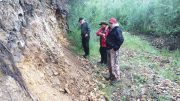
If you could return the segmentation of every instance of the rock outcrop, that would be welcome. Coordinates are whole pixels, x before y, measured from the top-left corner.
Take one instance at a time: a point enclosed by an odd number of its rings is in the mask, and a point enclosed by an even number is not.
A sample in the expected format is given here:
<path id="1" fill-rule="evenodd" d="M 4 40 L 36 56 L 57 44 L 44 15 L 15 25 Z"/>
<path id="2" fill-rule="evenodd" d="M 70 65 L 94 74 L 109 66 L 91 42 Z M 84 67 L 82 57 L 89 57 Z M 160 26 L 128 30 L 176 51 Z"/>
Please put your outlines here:
<path id="1" fill-rule="evenodd" d="M 73 67 L 69 65 L 70 63 L 64 53 L 62 45 L 65 41 L 64 37 L 64 33 L 66 33 L 67 26 L 66 19 L 68 13 L 68 9 L 67 0 L 0 0 L 0 100 L 3 101 L 70 101 L 79 96 L 64 94 L 67 93 L 71 93 L 68 90 L 69 85 L 66 85 L 67 81 L 66 77 L 67 73 L 66 67 Z"/>

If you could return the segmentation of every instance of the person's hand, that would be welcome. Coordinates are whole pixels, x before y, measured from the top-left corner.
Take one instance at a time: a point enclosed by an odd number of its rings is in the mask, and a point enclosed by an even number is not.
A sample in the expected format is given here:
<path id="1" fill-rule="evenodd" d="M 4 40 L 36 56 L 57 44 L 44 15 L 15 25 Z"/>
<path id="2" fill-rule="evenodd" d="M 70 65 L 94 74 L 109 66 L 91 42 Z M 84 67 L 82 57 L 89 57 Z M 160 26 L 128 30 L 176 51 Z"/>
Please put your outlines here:
<path id="1" fill-rule="evenodd" d="M 106 31 L 108 28 L 108 26 L 106 26 L 105 29 Z"/>
<path id="2" fill-rule="evenodd" d="M 105 33 L 100 33 L 100 37 L 101 35 L 103 38 L 104 34 Z"/>
<path id="3" fill-rule="evenodd" d="M 102 37 L 105 38 L 105 34 L 102 34 Z"/>
<path id="4" fill-rule="evenodd" d="M 88 37 L 88 34 L 85 34 L 85 37 Z"/>

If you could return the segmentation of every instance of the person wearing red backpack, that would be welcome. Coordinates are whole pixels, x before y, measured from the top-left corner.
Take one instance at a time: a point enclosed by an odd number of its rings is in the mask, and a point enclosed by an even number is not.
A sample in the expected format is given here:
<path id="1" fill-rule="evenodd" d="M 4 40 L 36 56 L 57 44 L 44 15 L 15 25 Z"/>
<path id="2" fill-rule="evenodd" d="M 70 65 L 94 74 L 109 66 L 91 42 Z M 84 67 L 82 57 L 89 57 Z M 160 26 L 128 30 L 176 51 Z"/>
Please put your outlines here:
<path id="1" fill-rule="evenodd" d="M 109 32 L 109 30 L 108 23 L 104 22 L 102 22 L 99 24 L 101 27 L 96 33 L 97 36 L 100 36 L 100 47 L 99 51 L 101 56 L 101 61 L 97 63 L 106 64 L 107 64 L 107 58 L 106 43 L 106 39 Z"/>

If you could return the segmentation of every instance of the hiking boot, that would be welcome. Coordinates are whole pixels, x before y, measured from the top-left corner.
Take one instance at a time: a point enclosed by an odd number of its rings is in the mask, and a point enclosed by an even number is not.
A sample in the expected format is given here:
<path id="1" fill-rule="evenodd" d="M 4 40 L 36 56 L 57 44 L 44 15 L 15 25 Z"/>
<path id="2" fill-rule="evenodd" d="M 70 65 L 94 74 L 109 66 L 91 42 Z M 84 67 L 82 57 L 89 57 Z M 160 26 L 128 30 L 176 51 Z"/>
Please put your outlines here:
<path id="1" fill-rule="evenodd" d="M 110 77 L 104 77 L 107 81 L 112 80 L 113 80 L 113 77 L 109 76 Z"/>
<path id="2" fill-rule="evenodd" d="M 108 66 L 107 63 L 102 63 L 103 65 L 107 67 Z"/>
<path id="3" fill-rule="evenodd" d="M 83 55 L 84 58 L 87 58 L 87 55 Z"/>
<path id="4" fill-rule="evenodd" d="M 110 84 L 114 86 L 121 81 L 119 80 L 111 80 Z"/>
<path id="5" fill-rule="evenodd" d="M 111 77 L 106 77 L 104 78 L 108 81 L 111 80 Z"/>
<path id="6" fill-rule="evenodd" d="M 104 63 L 100 61 L 98 62 L 97 63 L 97 64 L 101 64 Z"/>
<path id="7" fill-rule="evenodd" d="M 107 62 L 104 61 L 103 63 L 107 65 Z"/>

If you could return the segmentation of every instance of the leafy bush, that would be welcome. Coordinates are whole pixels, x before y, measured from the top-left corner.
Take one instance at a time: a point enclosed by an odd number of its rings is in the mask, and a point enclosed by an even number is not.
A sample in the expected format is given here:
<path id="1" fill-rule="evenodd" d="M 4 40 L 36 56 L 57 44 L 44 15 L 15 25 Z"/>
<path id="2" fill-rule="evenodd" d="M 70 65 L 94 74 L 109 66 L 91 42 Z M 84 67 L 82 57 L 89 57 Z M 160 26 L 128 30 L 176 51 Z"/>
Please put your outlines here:
<path id="1" fill-rule="evenodd" d="M 127 30 L 134 31 L 142 33 L 158 35 L 162 35 L 175 34 L 180 33 L 180 5 L 179 7 L 180 1 L 178 0 L 82 0 L 70 0 L 71 6 L 70 21 L 77 21 L 78 18 L 82 16 L 86 18 L 91 24 L 92 27 L 97 29 L 98 27 L 98 23 L 103 20 L 106 21 L 111 17 L 116 17 L 121 24 L 124 29 Z"/>

